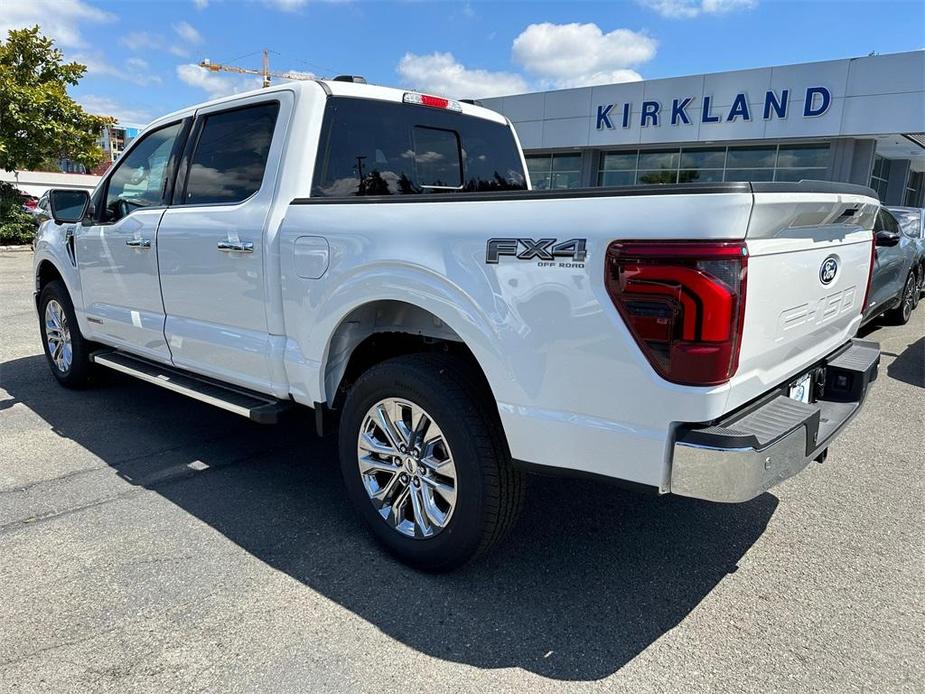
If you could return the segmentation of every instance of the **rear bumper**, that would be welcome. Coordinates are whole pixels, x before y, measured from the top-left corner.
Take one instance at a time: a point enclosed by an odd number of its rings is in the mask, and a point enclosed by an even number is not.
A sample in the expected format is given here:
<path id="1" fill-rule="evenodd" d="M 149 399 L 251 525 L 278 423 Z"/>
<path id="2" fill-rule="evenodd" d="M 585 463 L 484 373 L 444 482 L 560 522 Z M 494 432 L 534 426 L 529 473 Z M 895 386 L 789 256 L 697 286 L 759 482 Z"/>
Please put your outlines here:
<path id="1" fill-rule="evenodd" d="M 817 370 L 816 403 L 806 404 L 787 397 L 786 386 L 773 390 L 752 403 L 712 424 L 681 426 L 676 433 L 673 451 L 670 491 L 675 494 L 719 502 L 743 502 L 755 497 L 806 467 L 809 462 L 821 456 L 832 441 L 862 406 L 871 383 L 877 378 L 880 355 L 879 344 L 872 342 L 852 340 L 809 370 Z"/>

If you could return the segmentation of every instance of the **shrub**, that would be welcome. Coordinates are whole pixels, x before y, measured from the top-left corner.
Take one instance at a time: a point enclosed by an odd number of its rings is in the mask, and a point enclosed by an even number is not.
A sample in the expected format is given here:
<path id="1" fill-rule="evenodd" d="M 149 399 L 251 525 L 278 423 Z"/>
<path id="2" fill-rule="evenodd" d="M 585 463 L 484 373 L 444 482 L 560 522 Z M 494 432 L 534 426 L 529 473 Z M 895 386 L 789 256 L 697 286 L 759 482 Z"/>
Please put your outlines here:
<path id="1" fill-rule="evenodd" d="M 14 186 L 4 182 L 0 182 L 0 245 L 29 244 L 33 241 L 37 227 L 32 216 L 22 210 L 22 196 Z"/>

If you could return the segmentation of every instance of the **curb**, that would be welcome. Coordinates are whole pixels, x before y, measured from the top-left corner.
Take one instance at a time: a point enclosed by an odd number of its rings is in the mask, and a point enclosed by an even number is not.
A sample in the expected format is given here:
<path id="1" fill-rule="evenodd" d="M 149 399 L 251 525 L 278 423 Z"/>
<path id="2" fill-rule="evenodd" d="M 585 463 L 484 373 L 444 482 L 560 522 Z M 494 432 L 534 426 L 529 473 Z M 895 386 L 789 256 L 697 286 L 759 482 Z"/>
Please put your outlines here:
<path id="1" fill-rule="evenodd" d="M 8 254 L 19 253 L 32 252 L 32 245 L 2 245 L 0 248 L 0 254 Z"/>

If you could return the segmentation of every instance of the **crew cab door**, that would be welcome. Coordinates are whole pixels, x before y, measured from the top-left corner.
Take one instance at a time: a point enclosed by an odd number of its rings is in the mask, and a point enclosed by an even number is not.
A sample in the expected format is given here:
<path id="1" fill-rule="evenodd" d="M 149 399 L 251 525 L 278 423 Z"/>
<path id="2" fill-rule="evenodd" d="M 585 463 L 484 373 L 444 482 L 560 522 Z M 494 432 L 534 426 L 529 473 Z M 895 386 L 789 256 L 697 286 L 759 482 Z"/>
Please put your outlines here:
<path id="1" fill-rule="evenodd" d="M 284 130 L 293 104 L 290 92 L 276 92 L 269 96 L 260 95 L 199 110 L 182 159 L 172 203 L 161 221 L 157 250 L 166 320 L 165 333 L 175 365 L 189 370 L 257 390 L 268 391 L 270 346 L 267 318 L 268 291 L 265 280 L 265 232 L 282 151 Z"/>
<path id="2" fill-rule="evenodd" d="M 156 251 L 158 226 L 165 211 L 173 175 L 189 122 L 178 121 L 147 133 L 137 140 L 113 167 L 94 195 L 92 217 L 75 227 L 75 244 L 85 312 L 92 331 L 87 337 L 168 363 L 170 358 L 163 332 L 165 319 L 159 284 Z"/>

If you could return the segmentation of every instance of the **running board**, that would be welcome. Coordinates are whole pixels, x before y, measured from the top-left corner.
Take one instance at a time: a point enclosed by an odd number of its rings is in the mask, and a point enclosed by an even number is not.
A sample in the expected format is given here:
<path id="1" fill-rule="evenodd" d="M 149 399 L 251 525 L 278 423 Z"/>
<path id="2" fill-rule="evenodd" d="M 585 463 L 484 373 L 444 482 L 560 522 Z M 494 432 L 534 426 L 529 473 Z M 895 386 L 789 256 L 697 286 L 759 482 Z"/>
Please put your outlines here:
<path id="1" fill-rule="evenodd" d="M 242 416 L 260 424 L 275 424 L 283 412 L 294 407 L 291 402 L 276 399 L 269 396 L 242 389 L 119 351 L 99 351 L 91 354 L 90 359 L 96 364 L 134 377 L 144 381 Z"/>

